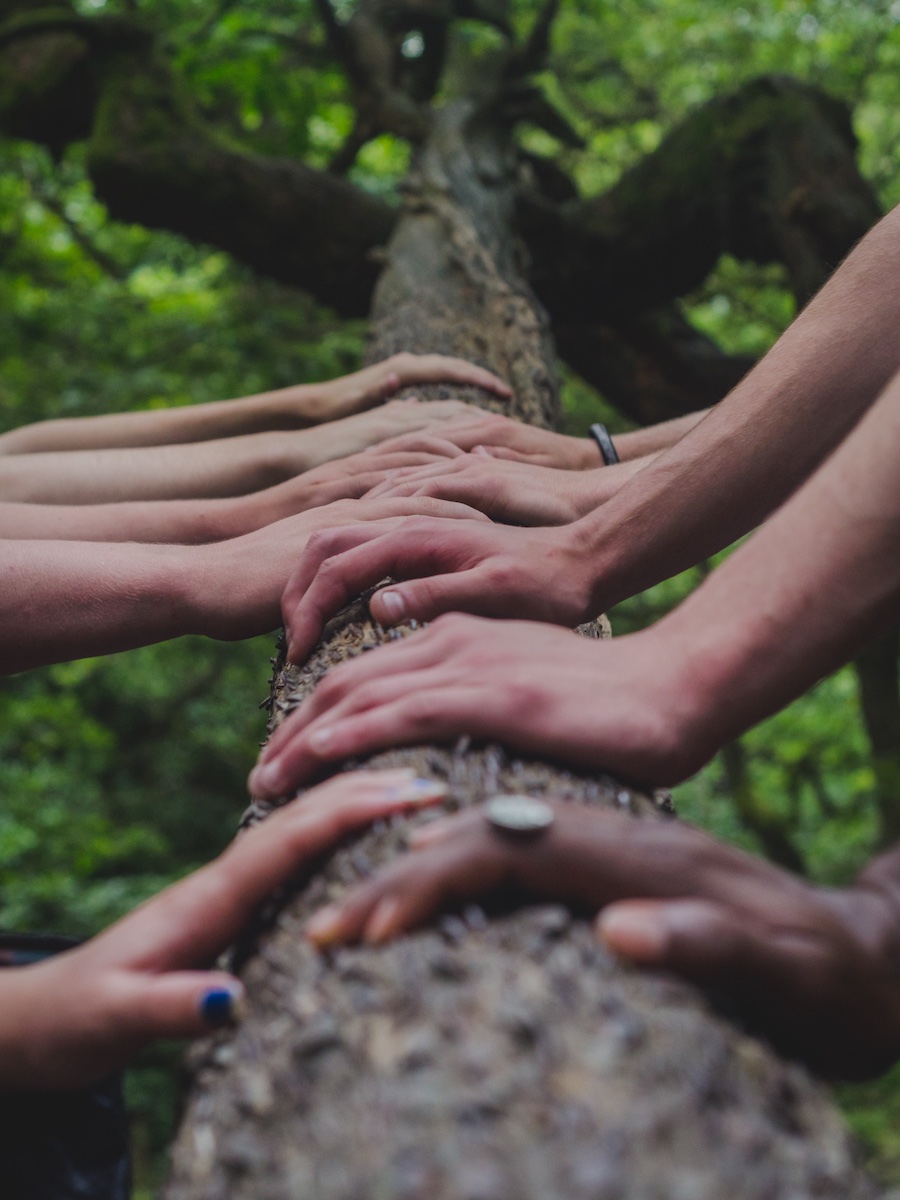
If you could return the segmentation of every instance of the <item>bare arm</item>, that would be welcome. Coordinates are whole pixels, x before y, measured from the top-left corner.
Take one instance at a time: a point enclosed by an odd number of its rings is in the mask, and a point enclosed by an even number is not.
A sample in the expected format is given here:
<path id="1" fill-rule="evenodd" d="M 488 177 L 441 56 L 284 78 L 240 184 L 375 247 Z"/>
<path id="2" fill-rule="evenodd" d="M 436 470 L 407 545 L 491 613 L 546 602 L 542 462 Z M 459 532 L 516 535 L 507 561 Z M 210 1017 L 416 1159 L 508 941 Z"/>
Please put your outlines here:
<path id="1" fill-rule="evenodd" d="M 702 410 L 650 426 L 614 436 L 614 444 L 621 462 L 627 462 L 669 449 L 695 428 L 710 410 Z"/>
<path id="2" fill-rule="evenodd" d="M 451 444 L 423 437 L 418 451 L 383 451 L 378 447 L 322 465 L 271 488 L 241 496 L 207 499 L 126 501 L 97 504 L 49 504 L 0 501 L 0 539 L 201 544 L 237 537 L 302 512 L 341 500 L 360 498 L 384 480 L 388 472 L 444 461 L 448 451 L 462 454 Z"/>
<path id="3" fill-rule="evenodd" d="M 0 971 L 0 1091 L 74 1088 L 99 1079 L 123 1065 L 146 1043 L 160 1037 L 193 1037 L 240 1018 L 243 989 L 237 977 L 209 967 L 251 919 L 268 895 L 303 867 L 334 848 L 351 833 L 380 818 L 439 800 L 447 788 L 431 781 L 415 779 L 411 770 L 355 772 L 332 779 L 241 836 L 220 858 L 150 900 L 91 941 L 48 960 Z"/>
<path id="4" fill-rule="evenodd" d="M 458 401 L 438 401 L 425 405 L 412 400 L 392 402 L 379 408 L 305 430 L 251 434 L 196 443 L 116 449 L 78 450 L 0 456 L 0 501 L 47 504 L 104 504 L 118 501 L 188 499 L 242 495 L 276 485 L 318 465 L 360 452 L 375 443 L 410 432 L 433 428 L 476 411 Z"/>
<path id="5" fill-rule="evenodd" d="M 900 270 L 900 206 L 865 238 L 836 274 L 749 377 L 672 448 L 636 474 L 608 502 L 583 519 L 561 527 L 540 529 L 451 527 L 418 521 L 385 537 L 377 528 L 334 530 L 317 537 L 300 560 L 285 612 L 295 638 L 294 654 L 304 655 L 328 618 L 348 599 L 389 574 L 402 582 L 372 598 L 372 613 L 384 624 L 427 619 L 451 610 L 500 617 L 527 617 L 572 626 L 709 556 L 750 530 L 781 505 L 851 431 L 900 366 L 900 291 L 895 282 Z"/>
<path id="6" fill-rule="evenodd" d="M 607 502 L 637 472 L 650 464 L 655 456 L 650 455 L 613 465 L 581 470 L 563 469 L 482 454 L 470 453 L 396 471 L 371 491 L 370 496 L 424 496 L 455 500 L 475 507 L 497 521 L 529 526 L 547 526 L 564 524 L 577 520 Z"/>
<path id="7" fill-rule="evenodd" d="M 298 385 L 237 399 L 158 410 L 44 421 L 0 435 L 0 455 L 147 446 L 198 442 L 272 430 L 292 430 L 349 416 L 382 402 L 398 389 L 419 383 L 442 382 L 479 386 L 504 397 L 510 390 L 493 374 L 466 361 L 439 355 L 400 354 L 350 375 L 319 383 Z"/>
<path id="8" fill-rule="evenodd" d="M 545 753 L 651 784 L 672 784 L 687 778 L 729 740 L 783 706 L 844 661 L 900 614 L 900 383 L 899 375 L 847 439 L 780 511 L 673 612 L 648 630 L 605 643 L 587 642 L 556 628 L 446 616 L 425 631 L 335 669 L 279 728 L 264 751 L 251 783 L 258 792 L 282 794 L 328 761 L 341 761 L 390 746 L 469 735 Z M 378 595 L 388 613 L 393 584 Z M 289 628 L 292 645 L 298 641 L 297 629 Z"/>
<path id="9" fill-rule="evenodd" d="M 0 674 L 8 674 L 54 662 L 120 651 L 192 633 L 233 641 L 275 629 L 280 623 L 279 599 L 296 558 L 313 532 L 330 524 L 345 524 L 350 517 L 395 518 L 409 513 L 414 502 L 402 500 L 344 501 L 297 515 L 243 536 L 205 546 L 193 546 L 65 541 L 0 540 Z M 486 521 L 481 515 L 462 506 L 429 501 L 433 514 Z"/>
<path id="10" fill-rule="evenodd" d="M 595 599 L 603 608 L 702 560 L 752 529 L 785 501 L 850 432 L 900 367 L 900 291 L 895 284 L 900 267 L 900 206 L 871 231 L 770 352 L 737 388 L 667 453 L 660 456 L 649 471 L 641 472 L 606 506 L 577 531 L 594 559 L 596 578 Z"/>

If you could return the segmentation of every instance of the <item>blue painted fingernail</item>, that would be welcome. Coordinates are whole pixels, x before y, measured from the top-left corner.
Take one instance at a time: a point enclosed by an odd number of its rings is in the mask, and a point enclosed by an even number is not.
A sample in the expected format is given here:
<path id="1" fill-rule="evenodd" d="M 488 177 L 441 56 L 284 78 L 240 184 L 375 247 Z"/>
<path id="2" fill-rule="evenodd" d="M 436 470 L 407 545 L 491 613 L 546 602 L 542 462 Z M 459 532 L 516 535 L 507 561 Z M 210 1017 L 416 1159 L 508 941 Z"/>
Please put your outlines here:
<path id="1" fill-rule="evenodd" d="M 230 1023 L 236 1015 L 236 997 L 229 989 L 219 988 L 208 991 L 203 997 L 200 1004 L 201 1014 L 206 1023 L 212 1027 L 218 1027 Z"/>

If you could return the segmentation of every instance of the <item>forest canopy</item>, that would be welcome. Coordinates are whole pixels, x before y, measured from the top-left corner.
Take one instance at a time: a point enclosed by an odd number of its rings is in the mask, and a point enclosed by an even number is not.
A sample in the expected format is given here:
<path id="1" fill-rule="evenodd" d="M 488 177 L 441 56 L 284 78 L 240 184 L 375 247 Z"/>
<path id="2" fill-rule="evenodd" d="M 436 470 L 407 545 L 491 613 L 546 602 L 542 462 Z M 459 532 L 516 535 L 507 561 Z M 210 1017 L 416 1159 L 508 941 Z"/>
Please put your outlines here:
<path id="1" fill-rule="evenodd" d="M 390 229 L 415 139 L 415 113 L 372 85 L 379 67 L 362 62 L 354 76 L 334 28 L 348 29 L 355 5 L 307 0 L 83 0 L 72 7 L 0 0 L 0 426 L 5 429 L 44 418 L 201 402 L 341 374 L 359 363 L 378 243 Z M 613 430 L 713 401 L 771 344 L 835 258 L 822 251 L 814 269 L 780 251 L 720 223 L 710 244 L 679 225 L 679 171 L 700 170 L 679 134 L 704 112 L 729 131 L 729 147 L 759 144 L 750 103 L 729 110 L 722 97 L 795 98 L 845 144 L 861 175 L 849 220 L 865 223 L 900 200 L 900 3 L 785 0 L 725 6 L 705 0 L 569 0 L 554 17 L 548 50 L 532 71 L 514 119 L 533 194 L 520 228 L 539 274 L 535 284 L 558 327 L 567 421 L 573 432 L 600 418 Z M 259 712 L 271 639 L 229 647 L 193 640 L 33 672 L 4 682 L 0 694 L 0 926 L 87 935 L 220 848 L 231 835 L 263 720 Z M 844 881 L 900 819 L 888 748 L 876 762 L 859 701 L 859 674 L 850 666 L 735 745 L 675 796 L 683 815 L 827 883 Z M 354 236 L 312 269 L 302 234 L 285 227 L 267 241 L 208 205 L 203 171 L 234 162 L 297 164 L 298 181 L 347 204 Z M 470 0 L 447 29 L 441 88 L 451 93 L 461 73 L 496 61 L 510 34 L 525 46 L 542 9 L 534 0 Z M 586 246 L 626 246 L 618 273 L 586 255 L 587 270 L 609 269 L 614 306 L 578 313 L 564 297 L 591 294 L 566 249 L 574 221 Z M 411 94 L 427 94 L 429 57 L 443 5 L 409 2 L 422 16 L 397 26 Z M 888 1137 L 893 1092 L 853 1095 L 858 1126 L 878 1137 L 883 1168 L 900 1178 L 900 1144 Z M 618 632 L 655 620 L 703 576 L 699 568 L 624 605 L 611 616 Z M 150 1142 L 164 1141 L 164 1106 L 153 1098 L 164 1074 L 149 1067 L 134 1077 L 135 1104 Z M 681 237 L 691 253 L 665 267 L 674 282 L 645 304 L 628 295 L 629 280 L 647 289 L 665 274 L 662 248 Z M 628 188 L 641 164 L 668 153 L 670 191 Z M 727 188 L 724 152 L 707 166 L 716 203 L 750 222 Z M 871 678 L 897 682 L 896 638 L 868 666 Z M 167 165 L 174 117 L 195 140 Z M 108 61 L 116 54 L 144 65 L 109 82 Z M 785 159 L 805 170 L 805 152 L 789 141 Z M 636 236 L 656 220 L 660 240 Z M 632 227 L 639 200 L 648 210 Z"/>

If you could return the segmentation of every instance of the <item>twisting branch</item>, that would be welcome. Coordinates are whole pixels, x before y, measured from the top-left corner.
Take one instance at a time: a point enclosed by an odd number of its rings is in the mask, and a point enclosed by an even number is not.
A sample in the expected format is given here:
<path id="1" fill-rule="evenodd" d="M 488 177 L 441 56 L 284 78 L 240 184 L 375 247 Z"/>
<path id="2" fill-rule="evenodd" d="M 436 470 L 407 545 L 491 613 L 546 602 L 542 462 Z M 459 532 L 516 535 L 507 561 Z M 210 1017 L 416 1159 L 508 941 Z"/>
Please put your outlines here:
<path id="1" fill-rule="evenodd" d="M 524 78 L 536 73 L 547 65 L 551 46 L 551 31 L 559 11 L 559 0 L 547 0 L 540 11 L 525 43 L 511 52 L 504 67 L 504 78 L 509 79 Z"/>
<path id="2" fill-rule="evenodd" d="M 347 28 L 338 21 L 330 0 L 315 0 L 315 6 L 328 40 L 348 79 L 354 86 L 361 87 L 365 86 L 366 80 L 357 60 L 352 38 Z"/>

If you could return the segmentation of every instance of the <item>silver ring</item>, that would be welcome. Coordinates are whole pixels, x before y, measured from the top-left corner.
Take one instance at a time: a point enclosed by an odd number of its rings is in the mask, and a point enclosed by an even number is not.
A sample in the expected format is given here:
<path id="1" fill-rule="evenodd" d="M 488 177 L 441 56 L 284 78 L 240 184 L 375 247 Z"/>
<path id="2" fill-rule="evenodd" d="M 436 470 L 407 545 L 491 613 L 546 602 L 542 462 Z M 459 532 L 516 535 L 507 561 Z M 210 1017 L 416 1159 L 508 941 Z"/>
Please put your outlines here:
<path id="1" fill-rule="evenodd" d="M 551 806 L 543 801 L 524 794 L 508 794 L 491 797 L 486 801 L 484 811 L 487 822 L 494 829 L 506 835 L 524 838 L 536 836 L 543 833 L 553 825 L 555 815 Z"/>

